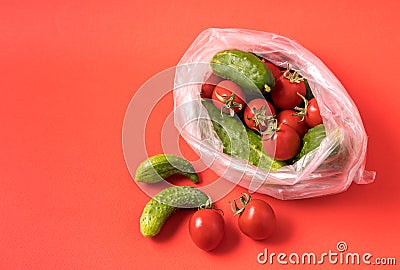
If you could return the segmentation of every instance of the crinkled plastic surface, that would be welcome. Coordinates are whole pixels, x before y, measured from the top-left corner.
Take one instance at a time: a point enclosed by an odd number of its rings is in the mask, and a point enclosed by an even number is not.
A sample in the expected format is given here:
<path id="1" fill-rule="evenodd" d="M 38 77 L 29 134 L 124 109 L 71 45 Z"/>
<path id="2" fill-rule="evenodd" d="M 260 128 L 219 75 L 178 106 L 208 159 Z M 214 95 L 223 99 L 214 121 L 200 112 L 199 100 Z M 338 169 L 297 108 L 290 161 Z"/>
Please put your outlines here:
<path id="1" fill-rule="evenodd" d="M 358 110 L 343 86 L 327 67 L 317 57 L 294 40 L 272 33 L 241 29 L 218 29 L 212 28 L 204 31 L 200 34 L 183 56 L 177 67 L 174 86 L 175 124 L 188 144 L 205 160 L 211 160 L 210 168 L 218 174 L 228 180 L 248 188 L 253 185 L 257 187 L 257 192 L 269 195 L 279 199 L 296 199 L 327 195 L 345 191 L 352 182 L 360 184 L 372 183 L 375 178 L 375 172 L 365 171 L 367 136 Z M 223 153 L 223 147 L 219 138 L 214 131 L 208 114 L 201 102 L 199 95 L 201 84 L 210 73 L 211 69 L 209 63 L 214 54 L 225 49 L 237 49 L 254 53 L 281 67 L 285 67 L 289 64 L 292 69 L 296 70 L 306 78 L 319 105 L 327 135 L 319 147 L 309 153 L 292 165 L 285 166 L 276 171 L 261 170 L 245 161 L 240 159 L 233 158 Z M 340 150 L 332 155 L 336 148 Z"/>

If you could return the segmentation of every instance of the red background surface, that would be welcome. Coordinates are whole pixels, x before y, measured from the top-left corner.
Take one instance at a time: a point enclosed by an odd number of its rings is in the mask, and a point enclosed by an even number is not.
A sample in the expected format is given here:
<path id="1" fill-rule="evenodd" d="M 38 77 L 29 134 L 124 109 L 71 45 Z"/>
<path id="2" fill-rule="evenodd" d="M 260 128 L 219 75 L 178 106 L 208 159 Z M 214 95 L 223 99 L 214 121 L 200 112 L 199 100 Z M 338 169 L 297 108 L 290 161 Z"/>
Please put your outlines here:
<path id="1" fill-rule="evenodd" d="M 337 242 L 345 240 L 351 252 L 369 252 L 376 257 L 396 257 L 400 265 L 399 216 L 400 188 L 399 159 L 399 90 L 398 74 L 400 38 L 398 34 L 400 1 L 283 1 L 279 3 L 266 1 L 164 1 L 8 1 L 0 1 L 0 217 L 0 269 L 7 269 L 213 269 L 279 268 L 278 264 L 259 265 L 255 257 L 266 248 L 271 252 L 325 252 L 336 249 Z M 375 183 L 363 186 L 353 185 L 344 193 L 326 197 L 294 201 L 281 201 L 262 195 L 254 196 L 267 200 L 275 209 L 278 219 L 278 231 L 269 241 L 255 242 L 239 234 L 235 219 L 230 215 L 228 202 L 245 190 L 238 187 L 216 205 L 224 210 L 227 230 L 224 242 L 215 252 L 206 253 L 194 246 L 188 234 L 187 222 L 191 212 L 178 212 L 165 226 L 162 232 L 153 239 L 145 239 L 140 235 L 138 222 L 141 211 L 148 198 L 135 184 L 125 165 L 121 142 L 122 127 L 125 111 L 136 90 L 153 75 L 176 64 L 197 35 L 207 27 L 237 27 L 273 32 L 293 38 L 320 57 L 341 81 L 359 108 L 369 137 L 367 168 L 378 172 Z M 160 152 L 158 122 L 154 120 L 155 129 L 148 134 L 154 143 L 148 145 L 149 154 Z M 173 107 L 170 95 L 157 109 L 170 114 Z M 346 266 L 325 264 L 310 268 L 342 269 Z M 182 141 L 182 150 L 188 158 L 196 158 Z M 395 269 L 396 267 L 362 266 L 368 269 Z M 215 177 L 211 171 L 200 174 L 203 179 Z M 360 266 L 348 266 L 349 270 Z"/>

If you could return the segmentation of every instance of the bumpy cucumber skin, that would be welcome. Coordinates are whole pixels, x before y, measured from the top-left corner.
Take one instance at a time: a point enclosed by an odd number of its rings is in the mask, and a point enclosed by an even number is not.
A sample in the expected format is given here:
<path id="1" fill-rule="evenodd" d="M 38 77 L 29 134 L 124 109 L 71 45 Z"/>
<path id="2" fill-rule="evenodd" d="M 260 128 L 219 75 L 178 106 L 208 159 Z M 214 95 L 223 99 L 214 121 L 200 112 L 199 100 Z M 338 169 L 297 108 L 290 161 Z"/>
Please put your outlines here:
<path id="1" fill-rule="evenodd" d="M 152 198 L 146 205 L 140 219 L 140 230 L 144 237 L 152 237 L 158 234 L 165 223 L 174 212 L 179 208 L 197 208 L 206 203 L 209 198 L 205 193 L 193 187 L 185 186 L 175 186 L 163 190 Z"/>
<path id="2" fill-rule="evenodd" d="M 143 236 L 148 237 L 152 237 L 158 234 L 164 224 L 168 219 L 174 212 L 177 209 L 168 205 L 161 204 L 152 198 L 146 205 L 143 211 L 142 215 L 140 219 L 140 230 Z"/>
<path id="3" fill-rule="evenodd" d="M 224 146 L 224 153 L 247 161 L 252 164 L 260 168 L 274 171 L 287 164 L 283 161 L 278 161 L 269 156 L 263 149 L 262 144 L 261 136 L 243 125 L 243 123 L 236 119 L 224 114 L 221 115 L 220 111 L 215 106 L 209 102 L 204 101 L 203 104 L 206 108 L 212 121 L 214 129 Z"/>
<path id="4" fill-rule="evenodd" d="M 214 55 L 210 64 L 212 69 L 215 74 L 225 79 L 229 79 L 242 87 L 246 94 L 257 95 L 261 92 L 258 90 L 263 90 L 269 92 L 275 85 L 275 80 L 270 70 L 266 66 L 258 57 L 251 53 L 238 50 L 224 50 Z"/>
<path id="5" fill-rule="evenodd" d="M 163 154 L 159 154 L 154 156 L 150 157 L 142 162 L 138 167 L 136 171 L 135 178 L 136 182 L 155 183 L 159 182 L 170 176 L 177 174 L 183 175 L 187 177 L 194 183 L 198 183 L 199 179 L 193 167 L 190 162 L 182 158 L 173 155 Z"/>

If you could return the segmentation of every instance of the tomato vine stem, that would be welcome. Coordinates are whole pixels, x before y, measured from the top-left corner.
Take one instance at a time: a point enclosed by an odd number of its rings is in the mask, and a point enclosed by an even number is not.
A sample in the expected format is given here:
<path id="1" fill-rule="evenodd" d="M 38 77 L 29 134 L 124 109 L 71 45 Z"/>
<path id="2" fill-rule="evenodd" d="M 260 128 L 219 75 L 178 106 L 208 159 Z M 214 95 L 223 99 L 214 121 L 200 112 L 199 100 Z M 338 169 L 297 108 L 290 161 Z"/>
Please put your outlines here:
<path id="1" fill-rule="evenodd" d="M 242 193 L 242 196 L 239 198 L 234 200 L 233 203 L 231 202 L 230 201 L 232 212 L 233 210 L 234 216 L 239 214 L 243 212 L 246 206 L 250 201 L 251 200 L 251 196 L 250 195 L 246 193 Z M 241 204 L 241 207 L 238 206 L 237 201 L 238 200 L 239 200 Z"/>
<path id="2" fill-rule="evenodd" d="M 297 92 L 297 95 L 301 97 L 303 99 L 304 103 L 304 108 L 297 106 L 293 109 L 299 112 L 295 114 L 292 115 L 294 116 L 298 116 L 302 117 L 302 119 L 298 121 L 300 122 L 304 121 L 305 117 L 306 115 L 307 117 L 307 113 L 308 101 L 304 96 Z"/>
<path id="3" fill-rule="evenodd" d="M 229 111 L 230 116 L 233 117 L 235 112 L 233 108 L 237 107 L 240 111 L 242 108 L 242 104 L 235 102 L 234 99 L 237 96 L 234 93 L 226 97 L 229 99 L 227 99 L 217 93 L 217 91 L 215 91 L 216 96 L 218 99 L 220 101 L 225 104 L 221 107 L 221 117 L 223 114 L 223 109 L 227 108 Z"/>
<path id="4" fill-rule="evenodd" d="M 254 115 L 253 117 L 247 117 L 248 120 L 250 120 L 254 121 L 254 127 L 258 127 L 259 125 L 262 127 L 267 127 L 270 120 L 272 120 L 274 116 L 272 115 L 270 116 L 266 114 L 267 106 L 268 105 L 263 105 L 258 111 L 256 107 L 251 108 Z M 267 120 L 267 124 L 265 123 Z"/>
<path id="5" fill-rule="evenodd" d="M 304 81 L 304 77 L 303 77 L 296 71 L 291 72 L 291 71 L 288 64 L 287 70 L 283 73 L 283 76 L 287 79 L 292 83 L 299 83 L 303 81 Z"/>

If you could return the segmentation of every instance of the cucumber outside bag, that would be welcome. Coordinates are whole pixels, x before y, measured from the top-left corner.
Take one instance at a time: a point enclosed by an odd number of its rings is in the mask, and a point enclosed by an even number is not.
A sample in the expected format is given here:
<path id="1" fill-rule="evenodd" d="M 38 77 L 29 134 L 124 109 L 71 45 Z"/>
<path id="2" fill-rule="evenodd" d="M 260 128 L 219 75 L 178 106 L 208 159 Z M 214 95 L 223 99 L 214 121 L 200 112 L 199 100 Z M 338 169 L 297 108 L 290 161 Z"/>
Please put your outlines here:
<path id="1" fill-rule="evenodd" d="M 368 184 L 375 180 L 375 172 L 365 170 L 367 142 L 367 136 L 358 109 L 340 82 L 326 66 L 312 53 L 293 40 L 276 34 L 242 29 L 221 29 L 211 28 L 202 32 L 188 49 L 180 61 L 176 69 L 174 87 L 174 122 L 184 139 L 210 168 L 223 178 L 254 191 L 285 200 L 306 198 L 338 193 L 346 190 L 352 182 L 359 184 Z M 261 168 L 253 165 L 243 159 L 224 154 L 224 145 L 215 131 L 208 111 L 199 95 L 202 84 L 211 72 L 210 61 L 215 54 L 226 49 L 235 49 L 253 53 L 268 60 L 278 66 L 286 68 L 289 63 L 291 69 L 298 71 L 306 79 L 319 106 L 326 134 L 319 147 L 306 154 L 292 165 L 286 165 L 278 169 Z M 240 154 L 251 156 L 252 150 L 246 148 L 253 147 L 251 142 L 246 143 L 245 132 L 237 138 L 236 144 L 243 146 Z M 231 138 L 232 148 L 235 148 L 235 138 Z"/>

